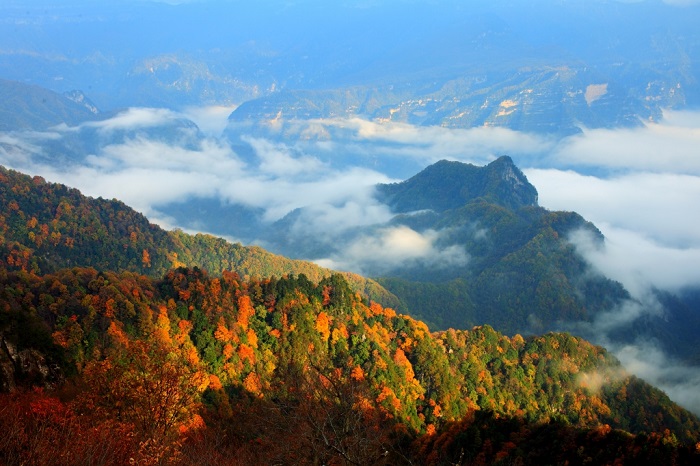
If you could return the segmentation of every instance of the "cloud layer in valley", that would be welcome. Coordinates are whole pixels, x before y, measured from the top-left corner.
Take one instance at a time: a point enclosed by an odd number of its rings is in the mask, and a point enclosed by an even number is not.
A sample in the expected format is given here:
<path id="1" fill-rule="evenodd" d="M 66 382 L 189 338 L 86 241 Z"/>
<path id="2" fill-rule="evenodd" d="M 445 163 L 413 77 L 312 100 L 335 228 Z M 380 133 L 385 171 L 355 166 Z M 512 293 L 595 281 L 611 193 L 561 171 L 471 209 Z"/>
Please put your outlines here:
<path id="1" fill-rule="evenodd" d="M 700 252 L 700 218 L 693 215 L 700 192 L 700 143 L 700 112 L 665 112 L 664 121 L 633 129 L 593 130 L 558 141 L 546 137 L 499 128 L 448 129 L 366 121 L 358 119 L 313 121 L 309 124 L 344 127 L 348 141 L 376 144 L 384 154 L 389 149 L 399 162 L 407 158 L 424 166 L 444 158 L 483 165 L 503 154 L 511 155 L 539 191 L 540 204 L 549 209 L 576 211 L 597 225 L 607 237 L 606 250 L 581 249 L 598 269 L 630 286 L 632 276 L 639 282 L 668 289 L 700 283 L 700 279 L 691 265 Z M 194 146 L 152 137 L 139 131 L 183 121 L 185 115 L 170 110 L 138 108 L 124 111 L 111 118 L 74 127 L 59 126 L 45 133 L 5 133 L 0 135 L 1 163 L 77 187 L 89 195 L 120 199 L 148 215 L 158 215 L 158 206 L 194 198 L 217 198 L 223 203 L 236 203 L 263 210 L 266 221 L 276 221 L 297 208 L 307 207 L 294 228 L 298 234 L 337 234 L 355 226 L 382 225 L 392 214 L 372 197 L 374 184 L 395 181 L 375 168 L 364 166 L 338 166 L 311 153 L 301 153 L 291 145 L 254 138 L 245 138 L 255 154 L 254 160 L 242 160 L 224 140 L 201 135 Z M 86 128 L 103 133 L 122 131 L 127 136 L 104 144 L 77 165 L 59 168 L 46 163 L 47 145 Z M 208 109 L 188 111 L 207 120 L 210 128 L 221 128 L 227 112 Z M 357 261 L 335 257 L 337 263 L 361 265 Z"/>
<path id="2" fill-rule="evenodd" d="M 453 245 L 442 248 L 437 246 L 441 233 L 434 230 L 430 230 L 420 233 L 406 226 L 397 226 L 378 229 L 371 234 L 363 234 L 354 238 L 341 250 L 334 254 L 332 258 L 320 261 L 321 265 L 338 269 L 353 270 L 359 273 L 371 272 L 378 275 L 402 267 L 408 267 L 424 265 L 433 268 L 440 268 L 463 267 L 468 263 L 469 257 L 464 248 L 457 245 Z"/>
<path id="3" fill-rule="evenodd" d="M 520 132 L 502 127 L 477 127 L 465 129 L 455 129 L 436 126 L 416 126 L 404 123 L 371 121 L 359 118 L 333 119 L 315 120 L 307 124 L 317 126 L 316 132 L 321 128 L 341 128 L 350 142 L 358 141 L 372 144 L 380 153 L 406 159 L 419 161 L 423 167 L 443 159 L 457 160 L 482 165 L 487 163 L 501 155 L 507 154 L 516 157 L 530 158 L 534 155 L 540 156 L 551 150 L 557 142 L 552 138 Z"/>
<path id="4" fill-rule="evenodd" d="M 608 276 L 622 282 L 632 291 L 651 287 L 671 291 L 690 286 L 700 286 L 700 274 L 696 265 L 700 256 L 700 218 L 694 214 L 700 194 L 700 122 L 700 112 L 666 112 L 663 122 L 634 129 L 588 131 L 562 141 L 544 163 L 550 166 L 525 169 L 525 173 L 538 190 L 540 203 L 549 209 L 576 211 L 599 227 L 606 237 L 605 249 L 599 250 L 577 237 L 578 248 L 594 266 Z M 593 166 L 598 175 L 587 174 Z M 569 168 L 557 168 L 557 162 Z"/>
<path id="5" fill-rule="evenodd" d="M 397 181 L 373 166 L 335 165 L 333 160 L 288 144 L 249 137 L 245 139 L 254 154 L 241 157 L 222 139 L 214 137 L 224 125 L 215 111 L 201 111 L 200 117 L 208 120 L 208 131 L 199 133 L 195 144 L 153 136 L 143 129 L 164 127 L 183 121 L 183 114 L 161 109 L 130 109 L 107 120 L 85 123 L 77 127 L 60 126 L 43 133 L 0 133 L 0 163 L 78 188 L 88 195 L 120 199 L 168 227 L 179 226 L 161 214 L 158 207 L 195 198 L 215 199 L 224 204 L 235 203 L 262 210 L 265 221 L 274 222 L 299 208 L 289 234 L 338 242 L 323 264 L 359 272 L 424 263 L 464 266 L 469 256 L 459 248 L 439 246 L 440 232 L 385 226 L 393 214 L 373 197 L 374 184 Z M 577 211 L 600 228 L 607 241 L 602 248 L 584 236 L 572 236 L 572 240 L 594 269 L 624 284 L 635 300 L 593 322 L 601 336 L 646 314 L 663 312 L 650 296 L 649 289 L 673 291 L 700 285 L 700 219 L 696 214 L 700 189 L 700 112 L 666 112 L 662 121 L 633 129 L 584 130 L 581 134 L 561 140 L 499 128 L 450 129 L 372 122 L 358 119 L 314 121 L 308 124 L 343 127 L 348 142 L 376 146 L 395 161 L 407 160 L 424 166 L 444 158 L 483 165 L 501 155 L 510 155 L 538 189 L 541 206 L 554 210 Z M 674 362 L 655 347 L 652 359 L 639 358 L 645 343 L 617 347 L 610 343 L 624 363 L 698 413 L 700 405 L 690 389 L 698 379 L 695 370 Z M 106 142 L 74 165 L 58 166 L 50 164 L 51 147 L 80 131 L 96 131 Z M 358 227 L 370 227 L 375 234 L 349 235 Z M 654 372 L 658 362 L 669 370 L 665 372 Z M 109 135 L 120 131 L 122 136 L 110 141 Z M 329 144 L 344 144 L 344 140 L 330 140 Z M 226 112 L 217 113 L 223 121 Z"/>
<path id="6" fill-rule="evenodd" d="M 264 210 L 264 220 L 276 221 L 295 209 L 309 206 L 315 214 L 306 224 L 320 233 L 388 220 L 390 213 L 374 201 L 371 194 L 375 184 L 394 181 L 379 172 L 361 167 L 338 170 L 310 155 L 300 154 L 285 145 L 252 138 L 246 140 L 255 152 L 255 162 L 251 164 L 242 161 L 226 142 L 210 137 L 201 137 L 195 146 L 150 137 L 139 130 L 167 125 L 182 119 L 182 115 L 167 109 L 128 109 L 108 120 L 85 123 L 77 127 L 59 126 L 46 133 L 0 133 L 0 157 L 3 164 L 31 174 L 39 174 L 50 180 L 76 187 L 87 195 L 119 199 L 156 220 L 159 220 L 159 206 L 195 198 L 217 198 L 223 203 L 234 203 Z M 59 166 L 46 161 L 47 149 L 42 142 L 55 140 L 90 128 L 101 133 L 128 131 L 125 136 L 101 145 L 96 152 L 87 155 L 82 163 Z M 225 112 L 220 112 L 219 117 L 225 119 Z M 213 128 L 222 125 L 210 122 Z"/>

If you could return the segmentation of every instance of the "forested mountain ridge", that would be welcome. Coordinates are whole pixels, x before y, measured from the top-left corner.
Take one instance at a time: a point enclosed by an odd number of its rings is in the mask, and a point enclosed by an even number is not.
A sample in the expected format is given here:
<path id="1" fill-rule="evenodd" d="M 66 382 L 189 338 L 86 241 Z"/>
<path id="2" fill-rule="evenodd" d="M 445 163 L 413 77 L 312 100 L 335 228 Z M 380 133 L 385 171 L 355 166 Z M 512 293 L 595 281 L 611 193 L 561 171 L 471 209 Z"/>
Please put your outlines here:
<path id="1" fill-rule="evenodd" d="M 573 232 L 584 230 L 602 244 L 603 236 L 595 226 L 574 212 L 550 211 L 538 206 L 536 189 L 508 157 L 504 156 L 483 167 L 456 162 L 439 161 L 403 183 L 378 186 L 378 197 L 397 213 L 391 224 L 406 226 L 418 232 L 435 231 L 440 233 L 440 246 L 457 248 L 469 258 L 464 264 L 442 269 L 438 266 L 403 267 L 383 273 L 379 281 L 401 298 L 407 307 L 438 328 L 462 328 L 488 323 L 507 333 L 542 331 L 531 326 L 534 321 L 542 321 L 547 329 L 553 329 L 557 321 L 572 319 L 587 319 L 629 295 L 620 285 L 600 275 L 588 273 L 588 266 L 568 238 Z"/>
<path id="2" fill-rule="evenodd" d="M 143 441 L 159 442 L 140 449 L 139 457 L 168 464 L 174 451 L 190 455 L 211 454 L 211 436 L 224 436 L 229 440 L 218 447 L 219 461 L 242 453 L 254 465 L 295 458 L 294 463 L 311 464 L 318 459 L 346 458 L 388 464 L 407 463 L 408 456 L 422 463 L 432 456 L 455 462 L 463 449 L 469 456 L 504 454 L 513 458 L 544 453 L 540 448 L 524 447 L 539 426 L 549 424 L 555 433 L 577 428 L 584 436 L 567 440 L 577 446 L 588 446 L 592 438 L 607 438 L 601 453 L 633 455 L 636 437 L 611 431 L 610 427 L 636 433 L 647 449 L 634 455 L 682 455 L 684 446 L 700 439 L 700 421 L 693 415 L 675 405 L 663 393 L 629 374 L 603 349 L 571 335 L 554 333 L 532 338 L 507 337 L 487 327 L 430 334 L 424 324 L 376 304 L 360 301 L 338 274 L 315 285 L 303 276 L 245 281 L 232 272 L 215 279 L 202 270 L 178 268 L 157 281 L 141 275 L 73 268 L 40 277 L 23 271 L 2 272 L 2 334 L 20 352 L 41 350 L 48 366 L 59 365 L 76 386 L 56 400 L 50 393 L 3 395 L 0 409 L 43 409 L 46 417 L 33 419 L 22 411 L 1 418 L 12 434 L 0 448 L 0 459 L 22 441 L 17 428 L 49 427 L 44 442 L 61 437 L 61 422 L 77 430 L 71 419 L 74 412 L 96 429 L 81 439 L 90 446 L 109 430 L 114 433 L 100 448 L 133 449 L 128 431 Z M 451 450 L 440 452 L 430 446 L 438 433 Z M 42 382 L 37 373 L 24 372 L 22 382 Z M 75 458 L 87 453 L 73 444 Z M 656 434 L 658 444 L 646 444 Z"/>
<path id="3" fill-rule="evenodd" d="M 192 0 L 5 0 L 0 3 L 0 345 L 0 466 L 371 465 L 700 465 L 700 276 L 700 234 L 691 199 L 700 197 L 700 167 L 693 148 L 700 145 L 700 2 L 696 0 L 420 2 L 413 0 L 347 2 Z M 2 166 L 60 181 L 105 199 L 84 198 L 77 190 L 5 170 Z M 183 230 L 163 231 L 138 212 L 148 212 Z M 266 248 L 248 247 L 190 231 L 208 232 Z"/>
<path id="4" fill-rule="evenodd" d="M 285 460 L 304 465 L 322 462 L 389 464 L 445 464 L 468 460 L 491 462 L 506 459 L 528 462 L 598 458 L 664 459 L 689 464 L 698 458 L 694 443 L 700 440 L 700 420 L 670 401 L 664 393 L 629 374 L 603 349 L 566 333 L 508 337 L 488 326 L 431 333 L 425 324 L 358 295 L 340 274 L 311 278 L 299 271 L 277 276 L 242 277 L 230 254 L 209 252 L 200 245 L 226 247 L 207 237 L 165 233 L 117 201 L 83 199 L 77 191 L 3 169 L 1 194 L 7 202 L 1 225 L 3 254 L 0 270 L 0 358 L 4 388 L 14 392 L 0 397 L 2 431 L 8 433 L 0 447 L 0 460 L 9 464 L 93 464 L 97 454 L 105 464 L 123 464 L 133 458 L 144 464 L 230 463 L 263 464 Z M 541 446 L 542 435 L 564 438 L 568 447 L 550 450 Z M 204 266 L 223 267 L 210 275 L 204 268 L 183 268 L 184 257 Z M 23 391 L 27 385 L 44 385 L 60 391 Z M 71 266 L 77 263 L 91 261 L 93 267 Z"/>
<path id="5" fill-rule="evenodd" d="M 270 253 L 259 247 L 247 247 L 205 234 L 189 235 L 181 231 L 168 232 L 151 223 L 143 216 L 117 200 L 85 198 L 78 190 L 58 184 L 48 183 L 40 177 L 31 177 L 0 166 L 0 204 L 4 213 L 0 215 L 0 261 L 4 267 L 42 273 L 52 272 L 65 267 L 86 266 L 102 270 L 130 271 L 159 277 L 172 268 L 180 266 L 200 267 L 215 275 L 227 270 L 235 270 L 243 276 L 269 277 L 290 274 L 303 274 L 316 282 L 331 275 L 331 271 L 306 261 L 292 260 Z M 355 274 L 345 273 L 346 277 L 356 291 L 387 305 L 395 305 L 396 299 L 374 282 Z"/>
<path id="6" fill-rule="evenodd" d="M 538 205 L 536 189 L 508 157 L 503 156 L 482 167 L 456 162 L 440 161 L 403 182 L 377 186 L 377 197 L 396 213 L 389 223 L 392 227 L 407 227 L 419 233 L 436 235 L 439 248 L 461 254 L 468 259 L 445 268 L 439 263 L 407 264 L 375 274 L 382 285 L 402 300 L 402 307 L 429 324 L 433 330 L 488 324 L 505 333 L 538 333 L 576 328 L 578 333 L 588 331 L 586 325 L 608 312 L 616 312 L 624 306 L 653 306 L 640 301 L 621 284 L 600 273 L 583 254 L 576 238 L 584 236 L 600 251 L 605 250 L 605 238 L 597 227 L 575 212 L 551 211 Z M 639 319 L 607 336 L 619 343 L 634 343 L 635 339 L 653 340 L 672 356 L 689 361 L 697 360 L 696 330 L 700 325 L 691 300 L 668 292 L 652 291 L 653 295 L 663 304 L 663 312 L 643 312 Z M 601 336 L 592 332 L 582 335 L 594 341 Z"/>

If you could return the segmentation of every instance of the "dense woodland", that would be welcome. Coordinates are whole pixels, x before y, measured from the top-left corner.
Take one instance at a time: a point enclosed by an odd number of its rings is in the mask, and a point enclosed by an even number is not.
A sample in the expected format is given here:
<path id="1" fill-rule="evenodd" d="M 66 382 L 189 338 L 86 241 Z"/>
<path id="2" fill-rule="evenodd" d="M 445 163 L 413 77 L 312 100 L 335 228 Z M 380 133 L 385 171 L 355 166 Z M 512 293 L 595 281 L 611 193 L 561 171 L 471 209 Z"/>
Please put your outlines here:
<path id="1" fill-rule="evenodd" d="M 40 176 L 30 177 L 0 166 L 0 203 L 3 207 L 0 217 L 0 260 L 4 267 L 41 274 L 76 265 L 90 266 L 100 270 L 131 271 L 157 278 L 162 277 L 167 271 L 180 266 L 197 266 L 215 274 L 220 274 L 225 270 L 236 270 L 242 277 L 302 274 L 316 282 L 331 275 L 331 271 L 306 261 L 292 260 L 268 252 L 256 246 L 247 247 L 205 234 L 188 235 L 178 230 L 168 232 L 151 223 L 142 215 L 117 200 L 94 199 L 83 196 L 79 191 L 59 184 L 45 182 Z M 343 273 L 353 289 L 374 300 L 392 306 L 397 304 L 397 299 L 375 282 L 355 274 Z"/>
<path id="2" fill-rule="evenodd" d="M 662 392 L 628 373 L 603 349 L 568 333 L 550 333 L 534 337 L 506 336 L 487 326 L 431 333 L 426 325 L 370 298 L 367 282 L 345 275 L 280 269 L 283 258 L 264 253 L 234 256 L 245 248 L 208 237 L 163 232 L 117 201 L 89 200 L 74 190 L 3 170 L 0 179 L 3 213 L 0 219 L 0 364 L 3 393 L 0 399 L 0 464 L 207 464 L 599 464 L 603 463 L 696 464 L 700 458 L 700 420 L 676 405 Z"/>
<path id="3" fill-rule="evenodd" d="M 466 265 L 438 269 L 426 267 L 407 267 L 387 274 L 378 281 L 400 298 L 406 307 L 436 328 L 463 328 L 487 323 L 506 333 L 538 331 L 533 321 L 543 322 L 542 328 L 555 329 L 559 321 L 588 320 L 598 312 L 609 309 L 630 296 L 622 285 L 592 271 L 567 238 L 574 231 L 585 231 L 603 247 L 603 235 L 595 226 L 574 212 L 550 211 L 538 205 L 536 189 L 506 155 L 482 167 L 457 162 L 439 161 L 404 182 L 378 186 L 380 196 L 398 215 L 395 221 L 418 231 L 429 229 L 445 232 L 441 240 L 444 245 L 456 245 L 470 256 Z"/>

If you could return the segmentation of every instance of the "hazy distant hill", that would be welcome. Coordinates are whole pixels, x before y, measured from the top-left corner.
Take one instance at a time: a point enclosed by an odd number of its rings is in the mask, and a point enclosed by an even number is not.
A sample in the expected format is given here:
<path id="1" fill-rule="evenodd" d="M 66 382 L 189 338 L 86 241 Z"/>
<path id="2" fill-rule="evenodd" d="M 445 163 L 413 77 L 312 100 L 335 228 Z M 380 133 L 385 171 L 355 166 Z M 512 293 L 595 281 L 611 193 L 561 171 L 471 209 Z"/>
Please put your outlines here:
<path id="1" fill-rule="evenodd" d="M 85 105 L 65 96 L 35 85 L 29 85 L 14 81 L 0 79 L 0 131 L 21 130 L 44 130 L 51 126 L 63 123 L 73 125 L 96 118 L 95 112 Z"/>
<path id="2" fill-rule="evenodd" d="M 53 6 L 7 4 L 2 12 L 6 26 L 0 34 L 0 76 L 39 85 L 61 92 L 82 88 L 104 110 L 133 106 L 173 106 L 240 103 L 263 97 L 240 110 L 237 120 L 252 118 L 254 124 L 282 111 L 285 118 L 353 115 L 388 118 L 415 123 L 466 127 L 488 123 L 531 131 L 570 133 L 580 124 L 591 128 L 632 123 L 658 115 L 661 108 L 698 105 L 700 98 L 696 84 L 698 76 L 696 6 L 681 8 L 659 1 L 637 2 L 539 2 L 534 5 L 500 1 L 468 5 L 451 1 L 439 5 L 415 4 L 410 9 L 398 7 L 395 1 L 367 4 L 338 4 L 319 11 L 313 2 L 274 5 L 208 1 L 206 7 L 188 2 L 174 5 L 157 2 L 124 2 L 114 5 L 90 2 Z M 119 32 L 119 42 L 103 30 Z"/>
<path id="3" fill-rule="evenodd" d="M 414 80 L 404 85 L 391 83 L 318 90 L 289 90 L 245 102 L 231 114 L 228 133 L 233 141 L 240 134 L 251 133 L 260 137 L 295 139 L 324 139 L 324 133 L 314 134 L 313 129 L 319 119 L 358 117 L 424 126 L 439 126 L 453 128 L 466 128 L 484 126 L 499 126 L 526 132 L 547 133 L 564 136 L 580 132 L 581 128 L 635 127 L 642 121 L 660 119 L 662 108 L 683 105 L 683 96 L 662 93 L 674 84 L 666 81 L 645 89 L 631 89 L 619 83 L 619 77 L 595 73 L 576 63 L 561 63 L 503 71 L 485 70 L 476 75 L 452 76 L 435 75 Z"/>

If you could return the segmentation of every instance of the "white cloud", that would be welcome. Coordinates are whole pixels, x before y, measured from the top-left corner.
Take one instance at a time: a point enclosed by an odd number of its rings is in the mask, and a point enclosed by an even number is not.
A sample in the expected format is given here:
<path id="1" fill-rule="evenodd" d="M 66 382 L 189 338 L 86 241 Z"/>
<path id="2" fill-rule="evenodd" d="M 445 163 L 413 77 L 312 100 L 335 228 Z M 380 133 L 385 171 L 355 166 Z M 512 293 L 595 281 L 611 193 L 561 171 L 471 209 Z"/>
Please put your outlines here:
<path id="1" fill-rule="evenodd" d="M 36 143 L 32 142 L 31 139 L 24 134 L 20 136 L 12 133 L 0 133 L 0 156 L 4 164 L 13 165 L 20 165 L 32 156 L 30 154 L 39 154 L 43 153 L 42 147 Z"/>
<path id="2" fill-rule="evenodd" d="M 333 237 L 353 228 L 371 226 L 389 221 L 393 215 L 387 206 L 379 203 L 371 198 L 371 187 L 364 191 L 358 190 L 355 198 L 349 198 L 339 205 L 332 204 L 327 202 L 319 203 L 308 206 L 301 212 L 300 217 L 296 220 L 289 233 L 296 236 L 306 236 L 313 235 L 320 241 L 328 237 L 331 242 Z"/>
<path id="3" fill-rule="evenodd" d="M 116 198 L 123 201 L 128 205 L 148 215 L 159 205 L 185 200 L 192 196 L 205 197 L 215 195 L 216 177 L 210 174 L 193 176 L 189 173 L 164 169 L 144 168 L 129 168 L 113 172 L 103 172 L 89 168 L 85 168 L 74 172 L 57 174 L 51 179 L 59 179 L 67 185 L 78 186 L 85 194 L 95 196 L 99 195 L 106 198 Z"/>
<path id="4" fill-rule="evenodd" d="M 446 268 L 463 266 L 468 263 L 469 257 L 464 249 L 455 245 L 441 248 L 436 244 L 440 236 L 440 232 L 430 230 L 420 233 L 406 226 L 399 226 L 380 229 L 370 235 L 364 234 L 355 238 L 335 256 L 327 260 L 318 262 L 327 266 L 334 266 L 341 270 L 350 270 L 377 275 L 401 266 L 413 266 L 418 264 Z"/>
<path id="5" fill-rule="evenodd" d="M 259 169 L 262 174 L 288 178 L 292 176 L 306 175 L 306 177 L 311 178 L 316 177 L 316 174 L 326 171 L 323 163 L 317 158 L 301 154 L 295 157 L 289 146 L 279 143 L 274 143 L 264 139 L 244 137 L 243 140 L 252 146 L 259 159 Z"/>
<path id="6" fill-rule="evenodd" d="M 326 169 L 312 173 L 301 173 L 296 177 L 292 174 L 279 173 L 274 177 L 275 172 L 269 173 L 247 172 L 237 177 L 232 178 L 222 185 L 220 191 L 223 198 L 230 202 L 237 202 L 245 205 L 264 208 L 266 212 L 265 219 L 273 222 L 295 209 L 305 207 L 318 210 L 328 210 L 332 208 L 342 208 L 350 201 L 358 202 L 369 199 L 369 194 L 375 184 L 388 181 L 387 177 L 371 170 L 353 167 L 346 170 L 336 170 Z M 358 220 L 350 218 L 345 222 L 358 225 Z M 338 225 L 328 225 L 327 228 L 336 228 Z M 324 226 L 318 232 L 326 231 Z"/>
<path id="7" fill-rule="evenodd" d="M 195 107 L 187 107 L 181 112 L 184 117 L 195 122 L 202 132 L 209 136 L 220 136 L 225 129 L 228 123 L 228 117 L 236 108 L 236 106 L 229 106 L 215 105 L 217 106 Z"/>
<path id="8" fill-rule="evenodd" d="M 700 370 L 697 366 L 690 366 L 671 359 L 655 346 L 647 343 L 639 343 L 632 345 L 627 345 L 620 347 L 612 347 L 616 356 L 627 370 L 662 390 L 674 401 L 697 415 L 700 415 Z"/>
<path id="9" fill-rule="evenodd" d="M 139 129 L 158 126 L 177 120 L 180 116 L 176 113 L 170 110 L 161 108 L 129 108 L 108 119 L 84 122 L 79 125 L 74 127 L 70 127 L 63 123 L 54 127 L 55 131 L 78 131 L 84 128 L 95 128 L 100 131 L 107 132 L 122 130 Z"/>
<path id="10" fill-rule="evenodd" d="M 666 111 L 660 123 L 649 123 L 640 128 L 606 129 L 584 130 L 583 134 L 570 137 L 562 141 L 550 156 L 550 162 L 560 166 L 567 165 L 602 168 L 613 170 L 657 172 L 700 175 L 700 153 L 697 149 L 700 145 L 700 112 L 688 112 Z"/>
<path id="11" fill-rule="evenodd" d="M 239 172 L 243 168 L 243 164 L 236 157 L 229 148 L 213 140 L 202 140 L 196 149 L 192 149 L 157 141 L 150 140 L 143 137 L 138 137 L 123 144 L 108 145 L 103 148 L 99 155 L 88 156 L 87 162 L 95 167 L 100 166 L 106 169 L 121 167 L 136 168 L 146 168 L 187 172 L 195 174 L 208 173 L 220 176 Z"/>
<path id="12" fill-rule="evenodd" d="M 700 247 L 700 217 L 690 214 L 697 210 L 697 201 L 700 197 L 700 176 L 682 174 L 639 172 L 604 178 L 554 169 L 527 169 L 523 172 L 538 189 L 540 205 L 553 210 L 575 211 L 598 226 L 606 224 L 614 228 L 630 230 L 652 239 L 660 244 L 677 248 Z"/>
<path id="13" fill-rule="evenodd" d="M 552 137 L 516 131 L 501 127 L 479 127 L 457 129 L 434 126 L 416 126 L 405 123 L 376 121 L 354 118 L 319 119 L 308 121 L 285 122 L 295 135 L 307 127 L 326 128 L 325 134 L 350 144 L 360 142 L 374 144 L 373 150 L 382 154 L 410 157 L 428 164 L 444 158 L 485 165 L 499 155 L 509 155 L 516 160 L 527 160 L 532 167 L 547 168 L 576 167 L 579 171 L 602 170 L 610 173 L 623 172 L 675 173 L 685 175 L 700 175 L 700 119 L 700 112 L 665 110 L 661 121 L 634 128 L 600 129 L 583 129 L 583 133 L 558 140 Z"/>
<path id="14" fill-rule="evenodd" d="M 570 237 L 577 249 L 595 268 L 606 276 L 622 283 L 635 297 L 642 297 L 651 287 L 673 292 L 691 286 L 700 285 L 700 247 L 680 249 L 661 245 L 644 237 L 637 232 L 615 228 L 608 225 L 598 225 L 607 237 L 604 246 L 595 245 L 588 233 L 577 232 Z"/>
<path id="15" fill-rule="evenodd" d="M 350 138 L 359 141 L 379 144 L 383 153 L 403 156 L 423 160 L 426 165 L 445 158 L 480 164 L 488 163 L 500 155 L 539 154 L 550 149 L 554 143 L 552 139 L 542 136 L 514 131 L 503 127 L 478 127 L 466 129 L 453 129 L 436 126 L 423 127 L 403 123 L 370 121 L 358 118 L 336 119 L 314 120 L 313 124 L 339 128 L 349 133 Z"/>

